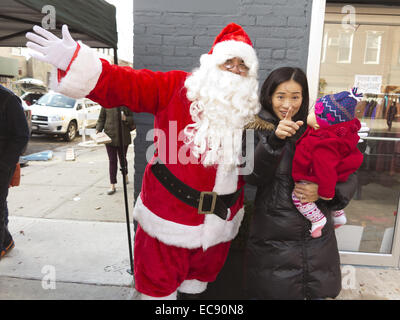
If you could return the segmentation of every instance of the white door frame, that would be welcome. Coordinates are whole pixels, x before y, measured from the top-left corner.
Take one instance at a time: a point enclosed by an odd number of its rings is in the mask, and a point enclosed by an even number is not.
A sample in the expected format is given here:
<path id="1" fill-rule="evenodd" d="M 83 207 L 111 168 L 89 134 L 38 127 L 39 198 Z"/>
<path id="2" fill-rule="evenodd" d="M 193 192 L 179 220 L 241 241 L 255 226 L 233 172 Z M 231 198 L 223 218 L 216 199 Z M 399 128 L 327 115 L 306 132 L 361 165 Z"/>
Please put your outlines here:
<path id="1" fill-rule="evenodd" d="M 312 107 L 317 98 L 318 92 L 319 82 L 320 66 L 322 47 L 324 28 L 325 13 L 326 5 L 326 0 L 313 0 L 311 16 L 310 30 L 309 43 L 308 55 L 307 68 L 307 75 L 309 87 L 310 105 Z"/>

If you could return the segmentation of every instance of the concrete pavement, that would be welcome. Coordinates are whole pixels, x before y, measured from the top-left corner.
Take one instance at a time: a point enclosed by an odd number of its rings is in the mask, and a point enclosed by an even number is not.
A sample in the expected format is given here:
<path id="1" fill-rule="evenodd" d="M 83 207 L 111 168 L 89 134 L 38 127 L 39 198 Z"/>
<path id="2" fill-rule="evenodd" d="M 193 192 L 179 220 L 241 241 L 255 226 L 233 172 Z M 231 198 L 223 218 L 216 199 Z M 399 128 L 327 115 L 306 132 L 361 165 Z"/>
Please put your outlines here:
<path id="1" fill-rule="evenodd" d="M 49 161 L 30 161 L 27 167 L 22 168 L 21 186 L 10 189 L 8 200 L 10 215 L 9 227 L 17 246 L 0 261 L 0 299 L 136 299 L 138 294 L 133 288 L 133 277 L 125 271 L 130 268 L 129 253 L 122 182 L 122 178 L 118 172 L 117 192 L 113 196 L 106 195 L 109 187 L 107 154 L 104 146 L 86 147 L 72 144 L 55 149 L 53 159 Z M 133 180 L 128 185 L 128 194 L 130 217 L 132 217 L 133 189 Z M 66 148 L 74 146 L 76 161 L 65 161 Z M 128 168 L 133 169 L 133 146 L 128 147 Z M 130 224 L 131 230 L 133 238 L 133 224 Z M 129 172 L 129 177 L 133 177 L 133 172 Z"/>
<path id="2" fill-rule="evenodd" d="M 138 294 L 133 288 L 132 277 L 126 271 L 129 267 L 129 257 L 125 217 L 124 200 L 120 172 L 118 178 L 117 193 L 111 196 L 106 194 L 109 187 L 108 180 L 108 161 L 105 146 L 87 147 L 71 144 L 75 148 L 76 161 L 65 161 L 66 147 L 60 147 L 54 150 L 54 156 L 52 160 L 44 162 L 29 162 L 29 166 L 22 168 L 21 186 L 11 189 L 8 197 L 10 216 L 9 228 L 15 240 L 16 246 L 9 254 L 0 261 L 0 299 L 66 299 L 119 299 L 138 299 Z M 400 270 L 381 268 L 351 267 L 350 272 L 343 266 L 343 289 L 337 299 L 400 299 Z M 132 217 L 133 191 L 133 172 L 129 171 L 128 193 L 130 217 Z M 133 171 L 133 146 L 128 147 L 128 168 Z M 130 225 L 133 238 L 133 224 Z"/>

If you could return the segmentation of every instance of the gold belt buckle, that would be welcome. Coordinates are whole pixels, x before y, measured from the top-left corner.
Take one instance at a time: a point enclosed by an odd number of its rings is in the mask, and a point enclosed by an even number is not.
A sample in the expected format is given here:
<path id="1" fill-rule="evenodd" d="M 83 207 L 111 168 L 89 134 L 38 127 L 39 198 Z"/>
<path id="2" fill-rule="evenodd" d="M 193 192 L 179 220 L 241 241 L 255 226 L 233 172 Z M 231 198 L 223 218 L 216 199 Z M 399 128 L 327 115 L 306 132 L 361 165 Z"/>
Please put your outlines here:
<path id="1" fill-rule="evenodd" d="M 201 192 L 200 197 L 200 199 L 198 209 L 198 214 L 213 214 L 214 212 L 216 202 L 217 198 L 217 193 L 215 192 Z M 202 207 L 203 207 L 204 196 L 206 195 L 212 195 L 213 197 L 210 211 L 204 211 Z"/>

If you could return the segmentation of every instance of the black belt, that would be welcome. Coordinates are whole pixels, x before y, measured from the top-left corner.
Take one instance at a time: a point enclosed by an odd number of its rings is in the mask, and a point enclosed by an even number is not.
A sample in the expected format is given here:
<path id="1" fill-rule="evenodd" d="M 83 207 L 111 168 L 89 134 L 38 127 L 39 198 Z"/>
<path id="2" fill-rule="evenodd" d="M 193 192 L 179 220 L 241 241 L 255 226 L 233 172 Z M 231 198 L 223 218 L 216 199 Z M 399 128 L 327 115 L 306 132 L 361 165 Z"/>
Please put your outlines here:
<path id="1" fill-rule="evenodd" d="M 228 212 L 228 208 L 235 204 L 241 193 L 242 187 L 232 194 L 224 195 L 219 195 L 215 192 L 198 191 L 198 190 L 192 188 L 175 177 L 164 164 L 158 162 L 152 165 L 151 169 L 154 175 L 165 188 L 178 199 L 192 207 L 197 208 L 199 214 L 215 214 L 226 221 Z"/>

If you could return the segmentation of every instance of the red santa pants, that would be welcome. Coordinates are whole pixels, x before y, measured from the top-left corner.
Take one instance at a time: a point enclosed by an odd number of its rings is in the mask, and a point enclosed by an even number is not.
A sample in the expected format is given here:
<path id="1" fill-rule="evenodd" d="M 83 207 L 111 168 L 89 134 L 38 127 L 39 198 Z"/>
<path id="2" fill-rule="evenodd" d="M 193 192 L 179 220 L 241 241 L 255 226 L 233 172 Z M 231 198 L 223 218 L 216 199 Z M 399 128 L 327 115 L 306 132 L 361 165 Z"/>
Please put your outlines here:
<path id="1" fill-rule="evenodd" d="M 159 298 L 169 296 L 177 290 L 185 280 L 197 280 L 203 282 L 210 282 L 214 281 L 224 264 L 230 247 L 230 242 L 221 243 L 210 248 L 205 251 L 201 248 L 189 249 L 167 245 L 150 236 L 138 225 L 135 237 L 134 252 L 134 261 L 135 287 L 137 291 L 151 297 Z"/>

